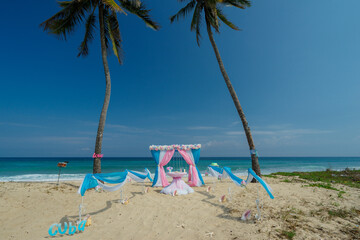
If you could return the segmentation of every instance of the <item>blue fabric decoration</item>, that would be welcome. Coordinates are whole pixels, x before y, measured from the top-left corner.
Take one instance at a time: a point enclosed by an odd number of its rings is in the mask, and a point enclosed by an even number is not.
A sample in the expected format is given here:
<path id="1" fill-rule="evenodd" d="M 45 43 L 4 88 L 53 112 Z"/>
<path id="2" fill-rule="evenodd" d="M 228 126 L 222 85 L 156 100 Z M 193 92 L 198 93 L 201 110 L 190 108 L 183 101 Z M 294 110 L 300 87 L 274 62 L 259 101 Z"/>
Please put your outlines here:
<path id="1" fill-rule="evenodd" d="M 224 171 L 222 168 L 215 166 L 208 165 L 210 166 L 207 166 L 213 169 L 213 170 L 221 174 L 223 174 L 223 170 Z"/>
<path id="2" fill-rule="evenodd" d="M 200 180 L 203 185 L 205 185 L 204 181 L 200 172 L 198 168 L 196 167 L 198 174 Z"/>
<path id="3" fill-rule="evenodd" d="M 274 197 L 271 192 L 269 188 L 268 189 L 268 185 L 253 171 L 250 167 L 248 170 L 249 173 L 253 175 L 253 176 L 265 189 L 269 195 L 271 199 L 274 199 Z"/>
<path id="4" fill-rule="evenodd" d="M 258 157 L 258 153 L 256 149 L 254 149 L 252 150 L 251 148 L 250 153 L 251 155 L 254 154 Z"/>
<path id="5" fill-rule="evenodd" d="M 229 167 L 225 167 L 223 168 L 225 171 L 234 182 L 235 183 L 239 186 L 244 186 L 244 180 L 238 177 L 232 173 L 230 168 Z"/>
<path id="6" fill-rule="evenodd" d="M 192 154 L 193 154 L 195 164 L 196 166 L 200 159 L 200 148 L 198 149 L 191 149 Z M 196 167 L 196 171 L 197 169 L 198 174 L 200 180 L 203 185 L 205 184 L 201 174 L 198 168 L 197 167 L 197 165 Z"/>
<path id="7" fill-rule="evenodd" d="M 156 184 L 158 180 L 159 175 L 158 170 L 158 168 L 156 168 L 154 177 L 152 186 L 153 188 Z"/>
<path id="8" fill-rule="evenodd" d="M 124 182 L 127 176 L 127 170 L 124 172 L 108 173 L 88 174 L 85 177 L 82 183 L 80 191 L 81 196 L 84 196 L 86 190 L 98 186 L 98 184 L 97 180 L 98 180 L 109 183 L 115 184 Z"/>
<path id="9" fill-rule="evenodd" d="M 107 183 L 114 184 L 122 183 L 126 179 L 127 175 L 127 169 L 125 172 L 121 172 L 107 173 L 101 173 L 93 174 L 93 175 L 96 179 Z"/>
<path id="10" fill-rule="evenodd" d="M 194 159 L 196 165 L 199 161 L 200 159 L 200 149 L 191 149 Z"/>
<path id="11" fill-rule="evenodd" d="M 142 179 L 146 179 L 148 175 L 144 175 L 137 172 L 132 171 L 130 170 L 126 170 L 129 172 Z"/>
<path id="12" fill-rule="evenodd" d="M 156 163 L 159 164 L 160 151 L 151 150 L 151 153 Z"/>
<path id="13" fill-rule="evenodd" d="M 157 165 L 159 165 L 160 151 L 151 150 L 151 153 Z M 159 175 L 158 171 L 158 167 L 156 167 L 155 173 L 152 186 L 153 188 L 156 183 L 157 183 Z"/>
<path id="14" fill-rule="evenodd" d="M 150 181 L 153 182 L 153 179 L 151 177 L 150 172 L 146 167 L 145 170 L 148 174 L 147 176 Z"/>
<path id="15" fill-rule="evenodd" d="M 97 180 L 93 178 L 93 174 L 86 174 L 86 175 L 81 186 L 80 192 L 81 196 L 84 196 L 86 190 L 92 188 L 96 187 L 98 184 Z"/>

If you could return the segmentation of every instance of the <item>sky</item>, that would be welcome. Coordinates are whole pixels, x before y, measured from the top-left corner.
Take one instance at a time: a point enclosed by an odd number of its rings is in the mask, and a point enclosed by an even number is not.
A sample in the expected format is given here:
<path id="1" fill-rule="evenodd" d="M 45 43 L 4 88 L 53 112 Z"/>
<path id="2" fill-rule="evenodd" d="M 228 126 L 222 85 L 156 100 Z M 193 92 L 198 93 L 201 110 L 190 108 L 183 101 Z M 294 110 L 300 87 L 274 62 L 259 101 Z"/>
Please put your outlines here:
<path id="1" fill-rule="evenodd" d="M 301 1 L 277 0 L 252 0 L 252 6 L 244 10 L 225 7 L 224 12 L 242 31 L 235 31 L 222 24 L 220 34 L 215 34 L 215 39 L 227 71 L 236 91 L 250 126 L 259 156 L 360 156 L 360 77 L 360 0 L 350 0 L 341 2 L 333 0 Z M 201 47 L 197 46 L 194 32 L 190 31 L 190 18 L 171 24 L 168 18 L 186 4 L 177 1 L 145 0 L 152 18 L 161 25 L 160 31 L 152 31 L 137 17 L 129 15 L 119 17 L 125 55 L 123 65 L 119 65 L 114 55 L 108 56 L 112 82 L 112 92 L 103 139 L 103 157 L 150 157 L 149 144 L 202 144 L 202 156 L 249 156 L 249 149 L 240 120 L 221 74 L 212 48 L 204 27 L 202 31 Z M 77 49 L 83 37 L 84 25 L 79 26 L 75 34 L 63 41 L 42 31 L 39 24 L 60 10 L 55 0 L 34 1 L 7 1 L 2 4 L 3 9 L 16 9 L 16 11 L 3 11 L 0 17 L 1 35 L 0 80 L 2 92 L 0 96 L 0 157 L 89 157 L 93 155 L 98 122 L 105 92 L 105 83 L 100 51 L 99 35 L 92 41 L 89 57 L 77 58 Z"/>

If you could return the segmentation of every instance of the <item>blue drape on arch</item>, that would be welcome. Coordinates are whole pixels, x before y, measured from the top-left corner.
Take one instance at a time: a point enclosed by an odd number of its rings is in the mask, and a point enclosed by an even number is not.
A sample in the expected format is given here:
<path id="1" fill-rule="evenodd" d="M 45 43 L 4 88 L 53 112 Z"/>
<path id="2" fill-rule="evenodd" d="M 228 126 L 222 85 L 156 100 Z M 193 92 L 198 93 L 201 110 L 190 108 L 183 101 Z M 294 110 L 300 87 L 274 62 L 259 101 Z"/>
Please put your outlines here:
<path id="1" fill-rule="evenodd" d="M 198 149 L 191 149 L 194 159 L 196 166 L 196 167 L 200 181 L 202 182 L 203 185 L 204 183 L 204 182 L 201 174 L 197 166 L 198 161 L 199 163 L 200 157 L 200 148 Z"/>
<path id="2" fill-rule="evenodd" d="M 160 151 L 151 150 L 151 153 L 157 165 L 159 165 L 159 163 Z M 159 171 L 157 166 L 155 172 L 155 173 L 153 181 L 152 187 L 154 187 L 158 180 L 159 175 Z"/>

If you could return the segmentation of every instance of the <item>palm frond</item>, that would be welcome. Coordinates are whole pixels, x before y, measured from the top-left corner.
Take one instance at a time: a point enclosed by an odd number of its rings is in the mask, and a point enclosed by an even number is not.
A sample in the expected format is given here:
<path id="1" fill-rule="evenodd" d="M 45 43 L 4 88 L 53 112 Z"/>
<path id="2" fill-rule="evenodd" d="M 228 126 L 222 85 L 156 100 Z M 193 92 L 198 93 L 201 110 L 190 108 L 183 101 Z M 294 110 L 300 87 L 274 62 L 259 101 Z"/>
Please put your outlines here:
<path id="1" fill-rule="evenodd" d="M 123 52 L 121 44 L 122 41 L 119 28 L 119 25 L 116 14 L 113 10 L 110 15 L 107 15 L 106 22 L 109 35 L 110 38 L 112 43 L 113 49 L 113 51 L 117 58 L 120 64 L 122 64 Z"/>
<path id="2" fill-rule="evenodd" d="M 219 33 L 219 23 L 217 15 L 217 10 L 215 5 L 215 9 L 212 5 L 206 5 L 204 8 L 205 15 L 206 21 L 210 23 L 210 25 L 214 28 L 217 33 Z"/>
<path id="3" fill-rule="evenodd" d="M 226 18 L 226 17 L 218 7 L 217 9 L 217 15 L 221 21 L 231 28 L 235 30 L 239 30 L 240 29 Z"/>
<path id="4" fill-rule="evenodd" d="M 204 3 L 205 6 L 212 9 L 216 8 L 217 4 L 218 4 L 219 0 L 206 0 Z"/>
<path id="5" fill-rule="evenodd" d="M 191 23 L 191 31 L 194 31 L 195 29 L 196 34 L 196 38 L 198 46 L 200 46 L 201 33 L 200 33 L 202 17 L 203 4 L 201 3 L 197 3 L 194 11 L 193 16 Z"/>
<path id="6" fill-rule="evenodd" d="M 185 18 L 188 13 L 195 7 L 197 1 L 195 0 L 190 1 L 184 8 L 183 8 L 178 11 L 178 13 L 177 13 L 170 18 L 171 23 L 175 21 L 175 20 L 179 21 L 180 18 Z"/>
<path id="7" fill-rule="evenodd" d="M 155 30 L 157 30 L 161 27 L 158 24 L 151 19 L 149 14 L 150 10 L 147 10 L 145 6 L 142 2 L 138 1 L 128 0 L 119 0 L 122 7 L 127 10 L 131 13 L 137 16 L 143 20 L 145 22 L 147 26 Z"/>
<path id="8" fill-rule="evenodd" d="M 63 38 L 66 40 L 68 34 L 70 34 L 74 32 L 76 26 L 84 20 L 87 11 L 90 11 L 92 7 L 92 0 L 85 0 L 81 1 L 75 0 L 71 0 L 73 1 L 59 2 L 60 7 L 63 9 L 57 13 L 47 20 L 40 24 L 40 26 L 43 30 L 48 32 L 48 33 L 57 35 L 59 38 Z"/>
<path id="9" fill-rule="evenodd" d="M 83 40 L 80 46 L 79 45 L 79 50 L 78 57 L 81 56 L 87 56 L 89 51 L 88 45 L 94 38 L 94 37 L 93 33 L 95 28 L 96 18 L 93 11 L 88 17 L 85 28 L 85 35 Z"/>
<path id="10" fill-rule="evenodd" d="M 104 7 L 103 15 L 104 27 L 105 44 L 105 45 L 107 52 L 107 53 L 109 56 L 112 52 L 109 47 L 110 44 L 109 43 L 111 40 L 109 27 L 107 23 L 106 23 L 109 16 L 109 8 L 105 6 Z"/>
<path id="11" fill-rule="evenodd" d="M 123 12 L 126 16 L 126 12 L 113 0 L 100 0 L 104 3 L 103 4 L 107 6 L 113 10 L 117 12 Z"/>
<path id="12" fill-rule="evenodd" d="M 68 5 L 72 4 L 73 0 L 69 1 L 64 1 L 58 2 L 58 5 L 63 8 L 67 7 Z"/>

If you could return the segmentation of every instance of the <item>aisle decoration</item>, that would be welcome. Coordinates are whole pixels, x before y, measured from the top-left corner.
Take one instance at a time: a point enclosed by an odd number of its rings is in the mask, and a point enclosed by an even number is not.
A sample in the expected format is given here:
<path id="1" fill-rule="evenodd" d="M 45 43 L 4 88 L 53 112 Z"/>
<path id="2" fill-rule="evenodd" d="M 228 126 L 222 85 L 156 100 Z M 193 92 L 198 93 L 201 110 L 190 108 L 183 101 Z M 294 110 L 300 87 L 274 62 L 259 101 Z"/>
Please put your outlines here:
<path id="1" fill-rule="evenodd" d="M 218 179 L 219 180 L 225 179 L 227 176 L 228 175 L 223 175 L 224 170 L 222 169 L 224 168 L 220 168 L 218 164 L 214 165 L 214 163 L 212 163 L 212 164 L 208 166 L 209 175 Z"/>
<path id="2" fill-rule="evenodd" d="M 103 190 L 108 191 L 115 191 L 121 189 L 124 184 L 125 184 L 127 179 L 131 179 L 137 182 L 144 182 L 147 177 L 151 182 L 152 180 L 149 170 L 145 168 L 145 171 L 143 172 L 128 170 L 123 171 L 125 172 L 106 173 L 87 174 L 79 187 L 78 192 L 83 197 L 87 189 L 94 188 L 98 186 L 102 188 Z M 117 184 L 113 186 L 109 186 L 103 183 Z"/>
<path id="3" fill-rule="evenodd" d="M 271 187 L 262 179 L 250 168 L 248 170 L 248 176 L 246 180 L 246 181 L 238 177 L 234 174 L 232 173 L 230 168 L 228 167 L 224 167 L 224 174 L 227 174 L 229 177 L 237 186 L 244 187 L 249 184 L 252 180 L 254 178 L 261 184 L 266 191 L 272 200 L 275 197 L 273 196 Z"/>

